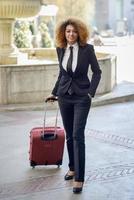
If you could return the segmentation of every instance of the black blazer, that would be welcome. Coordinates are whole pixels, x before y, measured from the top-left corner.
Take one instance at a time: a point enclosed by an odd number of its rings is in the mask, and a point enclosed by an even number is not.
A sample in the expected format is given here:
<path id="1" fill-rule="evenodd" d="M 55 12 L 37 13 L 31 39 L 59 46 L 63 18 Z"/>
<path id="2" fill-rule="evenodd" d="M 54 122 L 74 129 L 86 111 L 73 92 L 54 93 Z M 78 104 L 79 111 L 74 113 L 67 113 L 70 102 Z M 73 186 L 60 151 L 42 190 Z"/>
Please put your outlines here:
<path id="1" fill-rule="evenodd" d="M 52 94 L 56 96 L 63 96 L 67 91 L 71 84 L 71 86 L 75 94 L 81 96 L 86 95 L 89 93 L 93 98 L 94 96 L 101 77 L 101 71 L 99 66 L 97 60 L 94 50 L 93 46 L 89 44 L 84 45 L 86 46 L 79 46 L 78 55 L 77 68 L 76 66 L 75 72 L 72 73 L 72 75 L 69 75 L 67 71 L 63 68 L 62 64 L 62 60 L 64 55 L 65 49 L 63 48 L 56 48 L 59 62 L 59 75 L 56 83 L 52 91 Z M 89 81 L 88 74 L 88 69 L 90 65 L 91 66 L 92 73 L 91 78 Z"/>

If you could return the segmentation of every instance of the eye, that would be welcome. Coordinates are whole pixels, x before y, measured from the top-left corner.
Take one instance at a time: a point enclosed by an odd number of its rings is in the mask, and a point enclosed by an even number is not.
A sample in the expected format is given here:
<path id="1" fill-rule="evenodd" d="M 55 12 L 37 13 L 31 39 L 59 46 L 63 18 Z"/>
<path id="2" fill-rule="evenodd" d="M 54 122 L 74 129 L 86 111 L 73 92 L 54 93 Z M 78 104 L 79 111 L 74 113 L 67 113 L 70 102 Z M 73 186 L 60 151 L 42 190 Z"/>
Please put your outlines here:
<path id="1" fill-rule="evenodd" d="M 79 32 L 76 31 L 72 31 L 76 34 Z"/>
<path id="2" fill-rule="evenodd" d="M 69 31 L 71 30 L 66 30 L 67 33 L 71 32 Z"/>

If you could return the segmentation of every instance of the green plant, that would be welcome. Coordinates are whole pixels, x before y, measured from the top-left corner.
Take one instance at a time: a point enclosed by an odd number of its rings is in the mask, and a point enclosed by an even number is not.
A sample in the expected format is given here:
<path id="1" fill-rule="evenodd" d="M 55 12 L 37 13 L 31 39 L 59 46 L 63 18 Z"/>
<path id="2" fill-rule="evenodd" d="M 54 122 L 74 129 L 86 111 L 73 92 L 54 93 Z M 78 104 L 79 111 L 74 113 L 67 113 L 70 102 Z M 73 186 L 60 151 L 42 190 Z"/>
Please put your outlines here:
<path id="1" fill-rule="evenodd" d="M 48 47 L 48 48 L 53 46 L 53 41 L 50 35 L 47 25 L 43 22 L 41 22 L 40 26 L 39 24 L 39 29 L 41 36 L 41 47 L 46 47 L 44 48 Z"/>
<path id="2" fill-rule="evenodd" d="M 31 36 L 32 34 L 29 28 L 30 24 L 29 26 L 29 22 L 25 21 L 17 21 L 15 25 L 14 32 L 14 41 L 15 45 L 19 48 L 27 48 L 31 47 Z"/>

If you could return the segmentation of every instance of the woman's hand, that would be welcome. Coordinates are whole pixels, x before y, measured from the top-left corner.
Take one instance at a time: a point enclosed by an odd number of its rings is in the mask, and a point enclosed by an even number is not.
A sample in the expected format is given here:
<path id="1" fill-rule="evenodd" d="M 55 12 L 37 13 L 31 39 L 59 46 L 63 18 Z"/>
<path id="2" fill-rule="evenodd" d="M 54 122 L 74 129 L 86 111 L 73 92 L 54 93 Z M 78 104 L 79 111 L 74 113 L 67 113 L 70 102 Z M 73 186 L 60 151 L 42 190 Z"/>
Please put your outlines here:
<path id="1" fill-rule="evenodd" d="M 56 96 L 52 95 L 48 96 L 45 100 L 45 102 L 53 102 L 58 100 L 58 98 Z"/>
<path id="2" fill-rule="evenodd" d="M 88 93 L 89 98 L 92 99 L 92 96 Z"/>

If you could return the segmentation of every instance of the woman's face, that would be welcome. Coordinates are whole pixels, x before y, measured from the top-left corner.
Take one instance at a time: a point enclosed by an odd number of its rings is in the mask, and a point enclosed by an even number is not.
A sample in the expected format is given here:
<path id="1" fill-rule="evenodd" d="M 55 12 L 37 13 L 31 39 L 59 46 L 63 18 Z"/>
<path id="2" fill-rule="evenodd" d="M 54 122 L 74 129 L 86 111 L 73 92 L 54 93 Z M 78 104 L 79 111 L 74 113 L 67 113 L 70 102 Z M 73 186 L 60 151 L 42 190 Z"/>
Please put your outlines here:
<path id="1" fill-rule="evenodd" d="M 67 43 L 71 45 L 75 43 L 76 42 L 78 38 L 78 34 L 77 31 L 73 25 L 67 25 L 65 31 L 65 37 L 67 41 Z"/>

